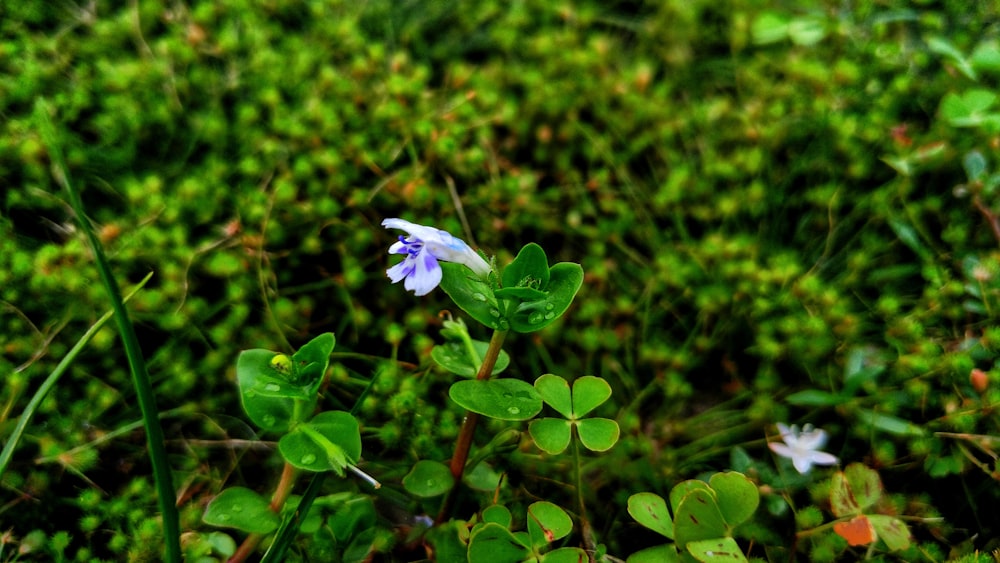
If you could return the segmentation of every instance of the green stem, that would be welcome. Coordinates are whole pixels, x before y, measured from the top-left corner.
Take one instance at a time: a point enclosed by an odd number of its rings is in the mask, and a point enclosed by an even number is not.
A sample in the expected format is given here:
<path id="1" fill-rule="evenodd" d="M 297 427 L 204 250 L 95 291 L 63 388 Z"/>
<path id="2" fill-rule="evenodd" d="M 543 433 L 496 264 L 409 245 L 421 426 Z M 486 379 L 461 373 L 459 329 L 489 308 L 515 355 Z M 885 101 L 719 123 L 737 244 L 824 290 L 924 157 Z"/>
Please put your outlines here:
<path id="1" fill-rule="evenodd" d="M 19 418 L 16 426 L 0 453 L 0 476 L 2 476 L 23 433 L 38 407 L 51 389 L 62 376 L 78 355 L 94 336 L 110 319 L 115 312 L 109 310 L 93 324 L 59 363 L 37 390 L 24 411 Z M 145 285 L 152 276 L 152 271 L 123 299 L 127 301 Z"/>
<path id="2" fill-rule="evenodd" d="M 597 551 L 597 546 L 594 540 L 591 527 L 587 515 L 583 491 L 582 466 L 582 460 L 580 455 L 579 438 L 577 435 L 572 441 L 573 445 L 574 475 L 578 516 L 581 527 L 581 533 L 585 550 L 588 554 L 588 558 L 592 563 L 594 560 L 594 555 Z"/>
<path id="3" fill-rule="evenodd" d="M 66 189 L 81 229 L 87 238 L 106 292 L 111 302 L 117 327 L 124 345 L 147 435 L 147 441 L 162 519 L 165 547 L 165 560 L 171 563 L 179 563 L 181 559 L 179 520 L 170 467 L 167 460 L 163 430 L 160 425 L 153 390 L 138 340 L 122 300 L 121 293 L 99 241 L 86 217 L 79 192 L 72 186 L 57 134 L 49 116 L 47 103 L 40 98 L 35 105 L 35 117 L 40 128 L 43 140 L 48 147 L 55 179 Z"/>
<path id="4" fill-rule="evenodd" d="M 479 417 L 477 413 L 468 410 L 458 436 L 454 453 L 449 468 L 454 479 L 454 483 L 445 500 L 435 522 L 440 523 L 447 518 L 455 502 L 471 447 Z M 477 374 L 477 380 L 486 380 L 490 378 L 502 348 L 507 331 L 496 330 L 491 338 L 488 349 Z"/>

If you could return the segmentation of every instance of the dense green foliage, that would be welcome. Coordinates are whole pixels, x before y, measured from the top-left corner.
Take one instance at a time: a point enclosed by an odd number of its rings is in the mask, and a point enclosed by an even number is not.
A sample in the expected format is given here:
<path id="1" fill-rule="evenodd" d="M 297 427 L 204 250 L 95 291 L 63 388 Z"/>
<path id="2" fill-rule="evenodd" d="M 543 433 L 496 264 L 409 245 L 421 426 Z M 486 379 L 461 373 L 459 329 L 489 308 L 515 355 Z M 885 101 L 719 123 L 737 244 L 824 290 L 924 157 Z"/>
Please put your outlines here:
<path id="1" fill-rule="evenodd" d="M 435 510 L 406 498 L 399 483 L 416 459 L 448 459 L 463 411 L 447 399 L 449 378 L 430 361 L 445 307 L 460 315 L 441 290 L 419 299 L 385 280 L 393 236 L 378 225 L 388 216 L 447 229 L 506 264 L 532 240 L 545 248 L 550 262 L 578 262 L 587 275 L 571 310 L 547 331 L 508 337 L 511 371 L 530 383 L 543 373 L 602 376 L 615 392 L 592 416 L 617 419 L 622 433 L 617 447 L 587 461 L 588 502 L 615 505 L 591 515 L 596 536 L 616 557 L 630 554 L 623 533 L 655 546 L 662 538 L 642 536 L 625 509 L 630 494 L 652 490 L 664 496 L 680 481 L 731 467 L 768 486 L 777 483 L 764 440 L 775 421 L 809 421 L 831 432 L 830 452 L 879 470 L 893 512 L 910 517 L 915 543 L 902 559 L 937 559 L 999 548 L 1000 325 L 1000 166 L 1000 114 L 993 113 L 1000 70 L 1000 11 L 991 2 L 825 2 L 677 1 L 653 2 L 359 2 L 229 1 L 113 3 L 10 2 L 0 8 L 0 419 L 4 441 L 38 384 L 109 305 L 31 115 L 37 98 L 44 97 L 65 137 L 67 161 L 123 289 L 155 273 L 129 304 L 163 410 L 174 409 L 164 421 L 184 530 L 211 531 L 200 519 L 206 503 L 227 482 L 263 491 L 279 463 L 265 452 L 223 441 L 255 438 L 241 411 L 234 366 L 244 348 L 294 350 L 321 332 L 335 332 L 337 343 L 324 409 L 348 409 L 375 373 L 379 378 L 360 408 L 366 467 L 391 492 L 378 494 L 384 551 L 411 514 Z M 142 433 L 118 431 L 140 418 L 120 340 L 105 326 L 44 403 L 1 483 L 0 522 L 42 561 L 64 552 L 68 559 L 157 559 L 159 526 Z M 791 530 L 816 527 L 823 519 L 809 501 L 824 509 L 822 485 L 794 499 L 776 488 L 762 493 L 763 513 L 738 537 L 764 545 L 794 545 Z M 563 501 L 559 461 L 523 447 L 497 464 L 526 497 Z M 832 559 L 849 548 L 834 535 L 797 544 L 815 560 Z M 318 558 L 335 542 L 299 546 Z M 750 555 L 788 558 L 779 548 Z"/>

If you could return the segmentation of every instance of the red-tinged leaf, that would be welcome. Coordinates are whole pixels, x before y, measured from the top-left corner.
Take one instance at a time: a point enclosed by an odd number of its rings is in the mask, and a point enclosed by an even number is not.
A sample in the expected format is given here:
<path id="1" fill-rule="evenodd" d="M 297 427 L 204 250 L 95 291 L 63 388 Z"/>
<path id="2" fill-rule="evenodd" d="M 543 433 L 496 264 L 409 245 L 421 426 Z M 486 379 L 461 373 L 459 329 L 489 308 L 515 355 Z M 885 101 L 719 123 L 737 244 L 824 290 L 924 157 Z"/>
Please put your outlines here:
<path id="1" fill-rule="evenodd" d="M 834 524 L 833 528 L 835 532 L 846 540 L 850 546 L 858 546 L 870 544 L 876 539 L 876 535 L 875 530 L 867 516 L 863 515 L 859 515 L 847 522 L 839 522 Z"/>

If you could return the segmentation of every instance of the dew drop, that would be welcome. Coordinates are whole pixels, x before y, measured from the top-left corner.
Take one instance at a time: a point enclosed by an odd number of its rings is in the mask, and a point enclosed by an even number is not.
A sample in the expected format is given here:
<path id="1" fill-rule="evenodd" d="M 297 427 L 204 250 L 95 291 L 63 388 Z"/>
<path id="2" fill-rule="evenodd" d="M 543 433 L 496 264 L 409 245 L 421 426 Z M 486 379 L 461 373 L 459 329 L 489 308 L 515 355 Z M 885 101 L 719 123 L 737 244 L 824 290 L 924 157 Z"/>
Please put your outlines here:
<path id="1" fill-rule="evenodd" d="M 264 415 L 262 418 L 262 422 L 264 427 L 272 427 L 276 422 L 276 418 L 272 415 Z"/>
<path id="2" fill-rule="evenodd" d="M 546 303 L 545 309 L 546 311 L 550 311 L 554 309 L 555 308 L 554 304 L 550 303 L 548 303 L 547 305 Z"/>
<path id="3" fill-rule="evenodd" d="M 265 391 L 272 392 L 277 392 L 281 390 L 281 386 L 275 383 L 269 383 L 264 386 Z"/>
<path id="4" fill-rule="evenodd" d="M 499 317 L 500 316 L 500 312 L 499 310 L 494 308 L 495 309 L 491 309 L 490 312 L 491 316 L 495 317 Z"/>
<path id="5" fill-rule="evenodd" d="M 480 293 L 473 293 L 472 296 L 473 299 L 482 302 L 486 302 L 487 298 L 484 294 Z"/>
<path id="6" fill-rule="evenodd" d="M 317 458 L 312 454 L 307 454 L 300 457 L 300 462 L 305 465 L 309 465 L 315 462 Z"/>
<path id="7" fill-rule="evenodd" d="M 553 319 L 555 316 L 555 314 L 551 312 L 549 312 L 544 315 L 544 319 L 549 320 Z"/>
<path id="8" fill-rule="evenodd" d="M 542 322 L 543 318 L 542 314 L 536 312 L 531 314 L 528 318 L 528 322 L 532 324 L 537 324 L 541 322 Z"/>
<path id="9" fill-rule="evenodd" d="M 231 516 L 228 514 L 219 514 L 218 516 L 220 520 L 225 521 L 226 521 L 230 520 Z"/>
<path id="10" fill-rule="evenodd" d="M 235 504 L 237 505 L 233 505 L 230 507 L 230 511 L 238 513 L 243 511 L 243 509 L 242 505 L 241 505 Z"/>
<path id="11" fill-rule="evenodd" d="M 516 406 L 512 406 L 507 408 L 507 410 L 510 414 L 515 415 L 516 415 L 520 413 L 520 409 Z"/>
<path id="12" fill-rule="evenodd" d="M 514 396 L 512 393 L 508 392 L 504 392 L 502 396 L 507 399 L 513 398 Z"/>
<path id="13" fill-rule="evenodd" d="M 497 329 L 502 330 L 509 330 L 509 322 L 505 319 L 500 319 L 500 320 L 497 324 Z"/>

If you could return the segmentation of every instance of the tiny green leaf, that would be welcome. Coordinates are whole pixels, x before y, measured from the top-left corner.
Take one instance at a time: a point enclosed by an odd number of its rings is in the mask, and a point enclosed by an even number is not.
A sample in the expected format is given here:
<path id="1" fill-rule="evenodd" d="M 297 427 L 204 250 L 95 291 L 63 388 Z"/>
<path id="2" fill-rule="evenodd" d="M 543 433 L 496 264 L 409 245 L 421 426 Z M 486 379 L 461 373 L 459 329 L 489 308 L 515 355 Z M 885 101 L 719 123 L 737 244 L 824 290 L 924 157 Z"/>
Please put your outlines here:
<path id="1" fill-rule="evenodd" d="M 883 540 L 886 544 L 890 551 L 904 550 L 909 548 L 911 535 L 909 529 L 903 521 L 895 517 L 875 514 L 867 516 L 876 532 L 878 538 Z"/>
<path id="2" fill-rule="evenodd" d="M 440 366 L 450 372 L 463 377 L 477 377 L 478 367 L 469 356 L 465 345 L 458 341 L 450 341 L 443 344 L 434 346 L 431 351 L 431 357 Z M 503 372 L 510 365 L 510 356 L 502 349 L 493 369 L 492 375 L 497 375 Z M 489 347 L 489 343 L 476 340 L 472 340 L 472 344 L 480 359 L 484 357 Z"/>
<path id="3" fill-rule="evenodd" d="M 675 515 L 684 497 L 694 490 L 703 490 L 708 491 L 714 495 L 714 490 L 712 492 L 707 482 L 695 479 L 681 481 L 671 489 L 669 496 L 671 510 Z"/>
<path id="4" fill-rule="evenodd" d="M 570 419 L 573 415 L 573 404 L 569 384 L 564 378 L 551 374 L 545 374 L 536 379 L 534 385 L 543 401 L 554 409 L 565 418 Z"/>
<path id="5" fill-rule="evenodd" d="M 514 563 L 519 563 L 529 556 L 530 550 L 517 539 L 507 528 L 495 523 L 490 522 L 483 525 L 474 530 L 470 538 L 467 553 L 469 562 Z"/>
<path id="6" fill-rule="evenodd" d="M 419 460 L 403 479 L 402 484 L 407 491 L 417 496 L 427 498 L 441 495 L 449 491 L 454 483 L 454 479 L 448 467 L 440 462 L 428 460 Z"/>
<path id="7" fill-rule="evenodd" d="M 545 291 L 549 283 L 550 273 L 546 255 L 543 249 L 535 243 L 529 243 L 523 247 L 513 261 L 502 272 L 502 284 L 504 288 L 529 288 L 540 291 Z"/>
<path id="8" fill-rule="evenodd" d="M 562 315 L 568 309 L 583 283 L 583 270 L 580 264 L 563 262 L 550 267 L 548 283 L 545 290 L 547 294 L 544 299 L 522 302 L 514 307 L 514 311 L 507 313 L 511 329 L 517 332 L 526 333 L 539 330 L 549 325 Z"/>
<path id="9" fill-rule="evenodd" d="M 571 422 L 567 420 L 554 418 L 542 418 L 531 421 L 529 425 L 529 433 L 539 448 L 549 454 L 554 455 L 562 453 L 569 445 L 571 438 Z"/>
<path id="10" fill-rule="evenodd" d="M 216 526 L 234 528 L 250 533 L 267 534 L 277 529 L 280 524 L 280 517 L 269 509 L 269 502 L 259 494 L 249 489 L 242 487 L 230 487 L 218 494 L 209 504 L 203 517 L 205 523 Z"/>
<path id="11" fill-rule="evenodd" d="M 291 358 L 294 365 L 297 381 L 316 389 L 321 382 L 329 363 L 330 356 L 335 346 L 335 337 L 333 333 L 323 333 L 314 338 L 300 348 Z"/>
<path id="12" fill-rule="evenodd" d="M 673 544 L 665 544 L 658 546 L 650 547 L 631 554 L 628 558 L 626 563 L 674 563 L 680 561 L 676 548 Z"/>
<path id="13" fill-rule="evenodd" d="M 643 492 L 629 496 L 627 508 L 630 515 L 640 524 L 670 539 L 674 537 L 673 521 L 670 516 L 666 503 L 662 497 L 653 493 Z"/>
<path id="14" fill-rule="evenodd" d="M 572 520 L 564 510 L 551 502 L 541 501 L 530 504 L 528 508 L 528 530 L 533 546 L 538 547 L 566 537 L 572 530 Z"/>
<path id="15" fill-rule="evenodd" d="M 580 377 L 573 382 L 572 391 L 573 417 L 578 419 L 584 416 L 603 403 L 611 396 L 612 392 L 610 385 L 602 378 L 588 375 Z"/>
<path id="16" fill-rule="evenodd" d="M 334 471 L 342 477 L 346 466 L 357 462 L 361 454 L 361 441 L 359 424 L 353 416 L 344 411 L 327 411 L 318 414 L 308 422 L 300 424 L 279 440 L 279 451 L 288 463 L 298 468 L 313 471 Z"/>
<path id="17" fill-rule="evenodd" d="M 275 352 L 261 349 L 241 351 L 237 361 L 237 376 L 241 401 L 245 412 L 252 422 L 265 431 L 283 432 L 287 430 L 297 416 L 312 412 L 317 398 L 305 389 L 286 380 L 271 362 L 276 356 Z"/>
<path id="18" fill-rule="evenodd" d="M 602 418 L 589 418 L 576 421 L 577 432 L 581 442 L 586 448 L 592 451 L 599 452 L 607 451 L 617 443 L 620 433 L 619 425 L 613 420 Z"/>
<path id="19" fill-rule="evenodd" d="M 748 561 L 740 549 L 736 541 L 730 537 L 724 537 L 690 542 L 686 545 L 687 551 L 698 561 L 706 563 L 744 562 Z"/>
<path id="20" fill-rule="evenodd" d="M 693 490 L 683 497 L 677 509 L 675 519 L 675 540 L 679 549 L 685 549 L 687 544 L 696 541 L 721 538 L 727 536 L 727 526 L 720 511 L 714 495 L 708 490 L 699 488 Z"/>
<path id="21" fill-rule="evenodd" d="M 759 503 L 759 492 L 757 486 L 744 475 L 733 471 L 729 471 L 721 473 L 716 473 L 710 478 L 709 485 L 716 493 L 717 502 L 723 517 L 729 526 L 734 527 L 748 520 L 755 511 Z"/>
<path id="22" fill-rule="evenodd" d="M 509 330 L 509 325 L 502 315 L 492 288 L 487 281 L 477 276 L 464 265 L 441 261 L 442 275 L 440 286 L 461 309 L 485 326 L 499 330 Z"/>
<path id="23" fill-rule="evenodd" d="M 540 559 L 540 563 L 583 563 L 589 560 L 587 553 L 580 548 L 572 547 L 564 547 L 553 550 L 542 555 Z"/>
<path id="24" fill-rule="evenodd" d="M 509 510 L 503 505 L 494 504 L 483 510 L 482 515 L 483 522 L 492 522 L 509 529 L 512 522 L 512 516 Z"/>
<path id="25" fill-rule="evenodd" d="M 536 390 L 528 383 L 515 379 L 499 379 L 495 380 L 467 380 L 459 381 L 452 385 L 448 394 L 457 404 L 473 412 L 502 420 L 517 421 L 531 419 L 541 411 L 542 399 Z"/>
<path id="26" fill-rule="evenodd" d="M 851 463 L 845 468 L 844 472 L 849 487 L 860 510 L 864 510 L 876 504 L 882 495 L 882 486 L 880 478 L 877 472 L 860 463 Z"/>

